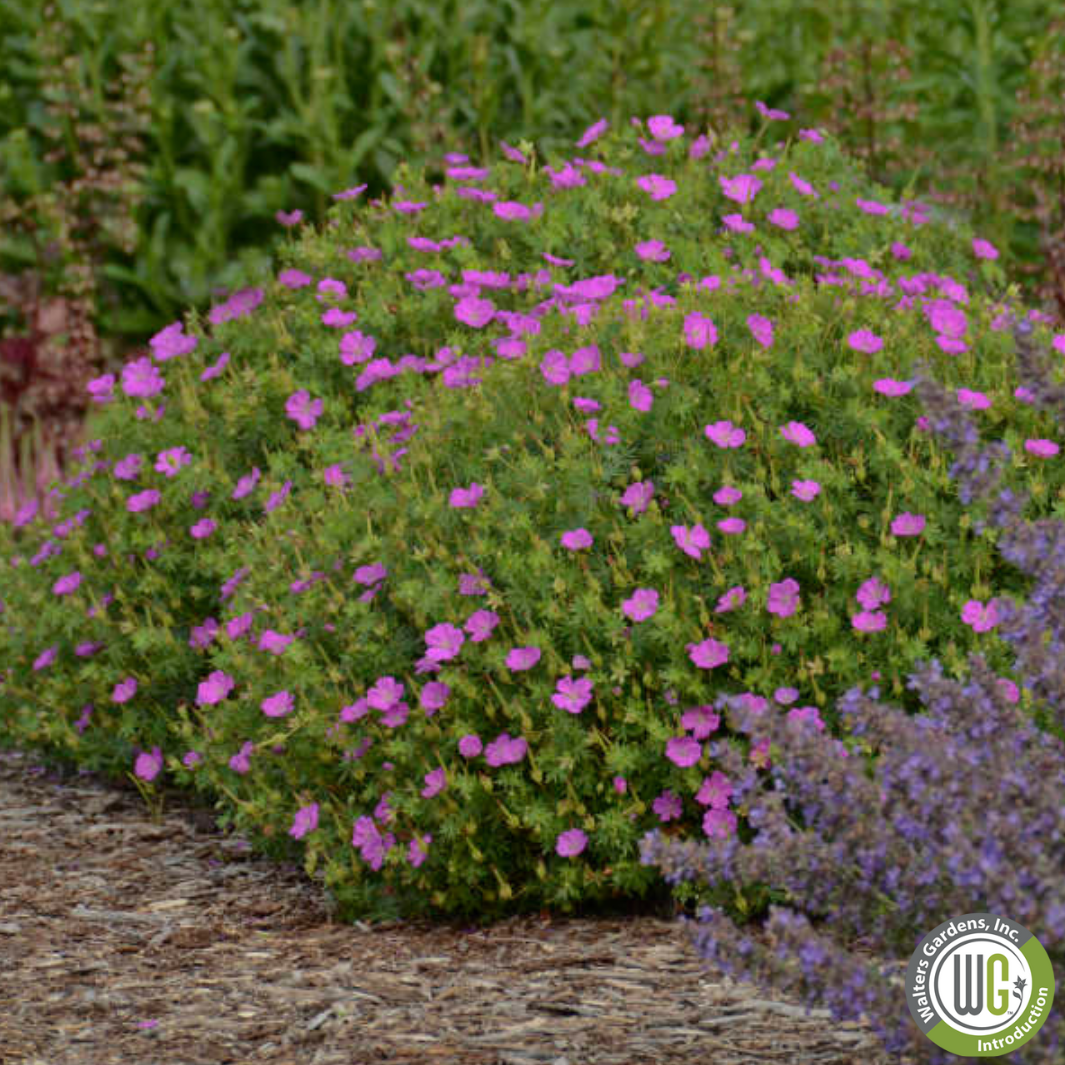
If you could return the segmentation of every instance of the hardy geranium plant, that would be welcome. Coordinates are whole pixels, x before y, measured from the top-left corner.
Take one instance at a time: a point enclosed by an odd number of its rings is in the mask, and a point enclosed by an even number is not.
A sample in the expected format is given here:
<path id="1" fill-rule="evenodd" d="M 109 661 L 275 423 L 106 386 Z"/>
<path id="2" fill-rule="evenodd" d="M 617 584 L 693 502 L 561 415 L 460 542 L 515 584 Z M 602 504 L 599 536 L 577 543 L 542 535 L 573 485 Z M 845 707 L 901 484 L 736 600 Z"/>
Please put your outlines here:
<path id="1" fill-rule="evenodd" d="M 209 792 L 262 847 L 299 848 L 356 916 L 424 911 L 470 915 L 648 897 L 663 884 L 639 859 L 638 840 L 652 827 L 713 837 L 749 834 L 723 750 L 764 767 L 767 741 L 730 728 L 715 708 L 717 693 L 742 694 L 751 704 L 838 734 L 837 698 L 856 683 L 879 677 L 899 695 L 912 664 L 934 654 L 956 669 L 976 649 L 1008 680 L 1009 650 L 996 636 L 999 598 L 1028 584 L 995 550 L 995 530 L 975 531 L 912 389 L 916 357 L 1021 455 L 1006 476 L 1044 511 L 1060 505 L 1065 480 L 1051 426 L 1016 381 L 1004 303 L 987 295 L 1002 280 L 985 240 L 931 222 L 918 203 L 890 204 L 816 131 L 763 148 L 774 113 L 756 138 L 722 145 L 658 116 L 616 132 L 597 122 L 578 142 L 578 156 L 539 164 L 532 145 L 505 146 L 498 166 L 477 169 L 449 156 L 443 187 L 403 170 L 391 201 L 362 205 L 360 186 L 342 192 L 325 227 L 301 232 L 279 276 L 153 338 L 153 354 L 89 385 L 100 408 L 89 467 L 61 492 L 67 518 L 51 530 L 28 512 L 17 525 L 4 591 L 11 647 L 2 728 L 20 741 L 64 749 L 89 764 L 164 773 Z"/>

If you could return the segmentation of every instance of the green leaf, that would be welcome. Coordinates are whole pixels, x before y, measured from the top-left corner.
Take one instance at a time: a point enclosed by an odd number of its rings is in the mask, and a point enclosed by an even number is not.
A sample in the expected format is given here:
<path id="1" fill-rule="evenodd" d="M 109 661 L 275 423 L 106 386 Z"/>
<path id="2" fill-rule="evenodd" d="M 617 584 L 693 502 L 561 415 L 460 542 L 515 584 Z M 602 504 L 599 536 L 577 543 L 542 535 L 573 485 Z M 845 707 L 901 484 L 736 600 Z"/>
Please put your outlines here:
<path id="1" fill-rule="evenodd" d="M 296 162 L 290 165 L 289 170 L 295 177 L 324 193 L 328 193 L 334 191 L 334 184 L 328 172 L 321 168 L 313 167 L 303 163 Z"/>

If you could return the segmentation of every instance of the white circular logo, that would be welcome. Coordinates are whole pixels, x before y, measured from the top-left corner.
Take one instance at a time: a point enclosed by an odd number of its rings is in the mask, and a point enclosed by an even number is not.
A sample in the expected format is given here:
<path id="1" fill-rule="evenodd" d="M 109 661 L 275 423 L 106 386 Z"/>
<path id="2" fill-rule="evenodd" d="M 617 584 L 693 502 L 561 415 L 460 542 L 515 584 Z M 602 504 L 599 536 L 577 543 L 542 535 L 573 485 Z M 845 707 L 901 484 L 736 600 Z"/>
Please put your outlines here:
<path id="1" fill-rule="evenodd" d="M 958 1030 L 975 1033 L 993 1034 L 1009 1026 L 1028 1004 L 1032 989 L 1032 972 L 1024 955 L 1006 940 L 979 933 L 965 936 L 937 954 L 930 976 L 930 995 L 940 1016 Z"/>

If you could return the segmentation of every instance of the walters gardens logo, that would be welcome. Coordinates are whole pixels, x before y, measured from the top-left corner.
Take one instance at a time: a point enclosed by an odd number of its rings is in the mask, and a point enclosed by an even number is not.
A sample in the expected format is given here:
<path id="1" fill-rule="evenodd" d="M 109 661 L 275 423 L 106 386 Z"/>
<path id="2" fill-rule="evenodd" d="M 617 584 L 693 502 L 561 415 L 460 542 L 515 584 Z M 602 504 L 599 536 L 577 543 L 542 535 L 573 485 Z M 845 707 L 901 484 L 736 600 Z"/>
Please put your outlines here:
<path id="1" fill-rule="evenodd" d="M 969 1057 L 994 1057 L 1005 1055 L 1032 1039 L 1047 1019 L 1054 999 L 1054 980 L 1051 962 L 1044 948 L 1028 930 L 1011 919 L 985 913 L 973 913 L 942 923 L 924 937 L 909 961 L 906 983 L 907 1003 L 915 1022 L 936 1045 L 952 1053 Z"/>

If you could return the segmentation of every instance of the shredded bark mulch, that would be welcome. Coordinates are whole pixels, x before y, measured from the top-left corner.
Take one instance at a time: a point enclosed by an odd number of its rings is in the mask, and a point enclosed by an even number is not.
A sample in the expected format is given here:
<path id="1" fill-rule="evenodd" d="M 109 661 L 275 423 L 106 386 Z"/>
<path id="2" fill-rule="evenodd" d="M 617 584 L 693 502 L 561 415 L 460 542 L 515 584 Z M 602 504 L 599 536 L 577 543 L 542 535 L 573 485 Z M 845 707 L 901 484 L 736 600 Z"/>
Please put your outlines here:
<path id="1" fill-rule="evenodd" d="M 644 915 L 616 918 L 516 918 L 479 930 L 415 921 L 372 925 L 336 923 L 325 889 L 297 868 L 250 856 L 247 843 L 218 829 L 212 816 L 191 799 L 169 798 L 157 824 L 136 791 L 73 769 L 43 767 L 32 753 L 0 750 L 0 1061 L 7 1065 L 186 1065 L 263 1062 L 321 1065 L 740 1065 L 745 1062 L 885 1065 L 889 1060 L 863 1025 L 835 1025 L 822 1010 L 809 1015 L 795 1002 L 769 1000 L 757 990 L 706 969 L 679 921 Z"/>

